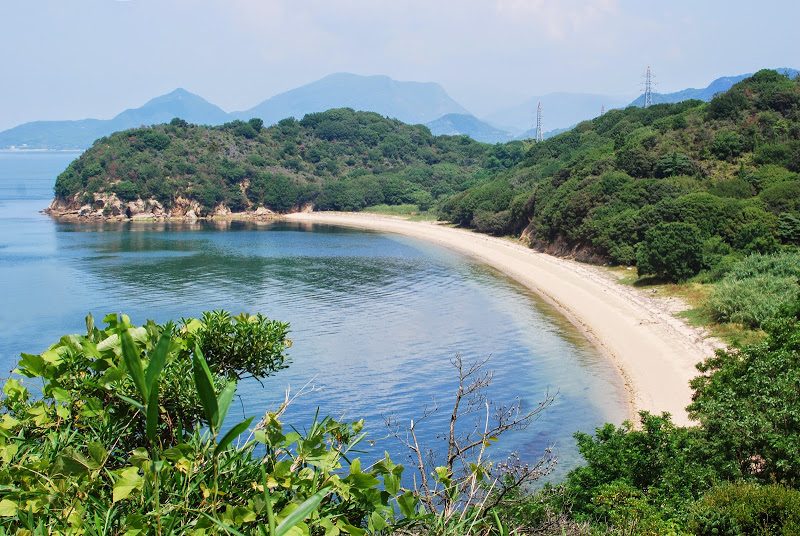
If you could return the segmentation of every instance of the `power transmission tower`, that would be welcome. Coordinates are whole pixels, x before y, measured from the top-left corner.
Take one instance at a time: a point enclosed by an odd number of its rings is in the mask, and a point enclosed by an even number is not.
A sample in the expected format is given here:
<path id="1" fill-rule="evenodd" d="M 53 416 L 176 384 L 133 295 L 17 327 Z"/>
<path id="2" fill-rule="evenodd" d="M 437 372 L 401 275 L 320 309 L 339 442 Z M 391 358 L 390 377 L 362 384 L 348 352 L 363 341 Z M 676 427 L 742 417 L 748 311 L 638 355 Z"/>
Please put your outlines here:
<path id="1" fill-rule="evenodd" d="M 536 136 L 535 138 L 536 142 L 541 142 L 544 140 L 543 136 L 542 113 L 542 105 L 540 101 L 537 108 L 536 125 Z"/>
<path id="2" fill-rule="evenodd" d="M 643 107 L 646 108 L 653 104 L 652 98 L 654 85 L 655 85 L 654 78 L 652 74 L 650 66 L 648 64 L 646 71 L 644 83 L 644 100 Z"/>
<path id="3" fill-rule="evenodd" d="M 601 105 L 600 116 L 604 115 L 605 111 L 605 106 L 603 105 Z"/>

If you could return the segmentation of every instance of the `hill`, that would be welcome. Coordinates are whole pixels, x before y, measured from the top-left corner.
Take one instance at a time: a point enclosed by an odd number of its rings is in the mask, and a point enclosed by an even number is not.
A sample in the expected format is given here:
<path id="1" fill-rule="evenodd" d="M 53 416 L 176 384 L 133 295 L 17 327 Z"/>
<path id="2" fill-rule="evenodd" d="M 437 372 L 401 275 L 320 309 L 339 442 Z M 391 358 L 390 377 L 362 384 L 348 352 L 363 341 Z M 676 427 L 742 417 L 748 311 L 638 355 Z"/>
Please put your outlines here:
<path id="1" fill-rule="evenodd" d="M 229 115 L 220 108 L 210 103 L 199 96 L 179 88 L 167 94 L 152 99 L 140 107 L 126 110 L 109 120 L 90 119 L 71 121 L 39 121 L 26 123 L 0 133 L 0 148 L 13 146 L 34 149 L 83 149 L 90 146 L 96 139 L 116 131 L 147 125 L 167 122 L 177 116 L 194 123 L 217 125 L 226 121 Z"/>
<path id="2" fill-rule="evenodd" d="M 693 99 L 705 101 L 709 101 L 717 94 L 727 91 L 736 84 L 753 75 L 753 72 L 739 75 L 720 77 L 711 82 L 709 85 L 703 88 L 689 88 L 675 92 L 662 94 L 663 93 L 653 93 L 653 104 L 675 103 Z M 774 70 L 791 78 L 797 77 L 800 72 L 794 69 L 786 68 L 779 68 Z M 628 105 L 641 107 L 644 103 L 644 96 L 642 94 Z"/>
<path id="3" fill-rule="evenodd" d="M 407 82 L 397 81 L 385 76 L 364 76 L 347 73 L 337 73 L 270 98 L 248 110 L 234 113 L 233 117 L 246 120 L 252 117 L 259 117 L 268 125 L 288 117 L 299 119 L 307 114 L 335 108 L 350 108 L 361 111 L 370 111 L 411 124 L 426 123 L 449 113 L 468 113 L 464 108 L 448 96 L 440 85 L 433 83 Z"/>
<path id="4" fill-rule="evenodd" d="M 498 129 L 487 123 L 469 114 L 459 114 L 451 113 L 443 116 L 433 121 L 426 123 L 426 125 L 434 135 L 465 135 L 477 141 L 488 143 L 496 143 L 505 142 L 511 140 L 513 136 L 508 132 Z"/>
<path id="5" fill-rule="evenodd" d="M 652 273 L 657 262 L 648 256 L 649 246 L 666 256 L 669 251 L 692 249 L 691 262 L 683 274 L 659 274 L 680 280 L 703 269 L 713 269 L 739 255 L 754 252 L 772 252 L 800 240 L 800 81 L 764 69 L 706 103 L 698 100 L 613 111 L 530 148 L 522 163 L 447 199 L 442 205 L 442 218 L 494 234 L 524 233 L 535 247 L 588 260 L 638 265 L 641 273 Z"/>
<path id="6" fill-rule="evenodd" d="M 99 217 L 122 217 L 145 213 L 152 217 L 183 216 L 191 211 L 197 216 L 253 211 L 261 207 L 278 212 L 291 211 L 310 203 L 320 209 L 357 210 L 372 204 L 415 204 L 425 209 L 438 200 L 485 178 L 494 170 L 510 167 L 523 156 L 522 143 L 493 147 L 463 137 L 433 136 L 425 126 L 412 126 L 369 112 L 338 109 L 306 115 L 302 120 L 286 119 L 269 128 L 263 128 L 261 120 L 233 121 L 217 127 L 197 126 L 175 118 L 169 124 L 123 131 L 98 140 L 57 178 L 52 208 L 55 215 L 81 214 Z"/>

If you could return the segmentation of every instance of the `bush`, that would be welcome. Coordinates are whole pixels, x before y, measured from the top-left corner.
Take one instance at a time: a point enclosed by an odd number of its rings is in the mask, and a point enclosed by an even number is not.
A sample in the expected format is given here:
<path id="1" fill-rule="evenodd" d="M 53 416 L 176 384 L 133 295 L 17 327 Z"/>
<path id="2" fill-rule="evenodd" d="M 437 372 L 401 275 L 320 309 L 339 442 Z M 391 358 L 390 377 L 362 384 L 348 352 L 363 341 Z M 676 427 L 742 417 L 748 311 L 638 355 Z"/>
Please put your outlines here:
<path id="1" fill-rule="evenodd" d="M 698 367 L 702 374 L 690 382 L 695 393 L 688 409 L 691 417 L 700 422 L 715 450 L 736 464 L 741 476 L 748 479 L 756 479 L 763 483 L 782 483 L 793 487 L 800 484 L 800 406 L 798 402 L 798 387 L 800 380 L 800 299 L 796 298 L 794 302 L 786 305 L 778 317 L 765 325 L 767 337 L 761 342 L 739 349 L 721 350 Z"/>
<path id="2" fill-rule="evenodd" d="M 722 160 L 731 160 L 740 155 L 743 149 L 743 141 L 740 135 L 733 131 L 724 130 L 718 133 L 715 137 L 710 151 L 718 158 Z"/>
<path id="3" fill-rule="evenodd" d="M 800 213 L 787 213 L 789 212 L 779 215 L 777 233 L 779 239 L 786 244 L 800 245 Z"/>
<path id="4" fill-rule="evenodd" d="M 756 535 L 771 536 L 800 534 L 800 491 L 791 489 L 778 485 L 760 485 L 745 483 L 723 484 L 711 489 L 691 508 L 691 516 L 688 526 L 692 533 L 701 536 L 719 535 L 724 536 Z"/>
<path id="5" fill-rule="evenodd" d="M 800 253 L 794 252 L 787 252 L 778 254 L 768 255 L 755 254 L 747 257 L 735 265 L 731 270 L 730 277 L 737 279 L 744 279 L 761 275 L 769 275 L 779 277 L 792 277 L 796 279 L 800 279 Z"/>
<path id="6" fill-rule="evenodd" d="M 140 193 L 137 185 L 130 181 L 125 180 L 119 182 L 113 186 L 113 191 L 122 201 L 133 201 L 139 198 Z"/>
<path id="7" fill-rule="evenodd" d="M 703 265 L 703 239 L 700 231 L 695 225 L 678 222 L 658 224 L 646 232 L 644 240 L 639 246 L 637 253 L 637 268 L 640 275 L 652 275 L 668 281 L 683 281 L 698 273 Z"/>
<path id="8" fill-rule="evenodd" d="M 656 163 L 655 168 L 655 176 L 661 178 L 683 175 L 692 175 L 695 171 L 695 166 L 691 159 L 686 155 L 678 152 L 674 152 L 660 158 Z"/>
<path id="9" fill-rule="evenodd" d="M 750 328 L 758 329 L 777 316 L 783 306 L 792 301 L 800 294 L 800 286 L 795 278 L 770 275 L 761 275 L 744 279 L 737 279 L 729 273 L 714 288 L 708 299 L 706 304 L 714 320 L 718 322 L 730 322 L 742 324 Z"/>
<path id="10" fill-rule="evenodd" d="M 659 508 L 666 518 L 681 518 L 687 507 L 707 490 L 715 479 L 728 474 L 728 467 L 714 458 L 705 445 L 702 431 L 696 428 L 680 428 L 673 425 L 668 415 L 657 416 L 642 411 L 640 428 L 635 428 L 629 421 L 618 427 L 609 424 L 597 429 L 594 436 L 584 433 L 576 433 L 577 444 L 586 464 L 570 472 L 564 484 L 564 495 L 552 498 L 558 508 L 570 507 L 578 520 L 605 521 L 614 502 L 598 500 L 604 494 L 607 498 L 612 486 L 628 497 Z"/>
<path id="11" fill-rule="evenodd" d="M 0 405 L 0 483 L 0 533 L 27 534 L 277 534 L 266 526 L 278 526 L 281 534 L 363 534 L 385 530 L 399 512 L 412 519 L 417 515 L 418 498 L 399 488 L 403 469 L 387 457 L 364 469 L 352 450 L 362 438 L 363 422 L 340 423 L 328 418 L 314 420 L 307 431 L 285 430 L 279 418 L 285 407 L 265 415 L 246 442 L 235 440 L 251 426 L 252 418 L 227 428 L 224 421 L 237 387 L 217 365 L 263 377 L 281 357 L 285 345 L 285 325 L 268 323 L 261 317 L 236 317 L 215 313 L 200 319 L 187 320 L 179 327 L 174 324 L 133 326 L 125 316 L 108 315 L 106 328 L 97 328 L 89 316 L 86 335 L 67 335 L 40 355 L 23 354 L 18 372 L 34 380 L 42 395 L 34 398 L 19 379 L 6 381 Z M 204 359 L 203 345 L 211 353 L 220 351 L 212 362 Z"/>

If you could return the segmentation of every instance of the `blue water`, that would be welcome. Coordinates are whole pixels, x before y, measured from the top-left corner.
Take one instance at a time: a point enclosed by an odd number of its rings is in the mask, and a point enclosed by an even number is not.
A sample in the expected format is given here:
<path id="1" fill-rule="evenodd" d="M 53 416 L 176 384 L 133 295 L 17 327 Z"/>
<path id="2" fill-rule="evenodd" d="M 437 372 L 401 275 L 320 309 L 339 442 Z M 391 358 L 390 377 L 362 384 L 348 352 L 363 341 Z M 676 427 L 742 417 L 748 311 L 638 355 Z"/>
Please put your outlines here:
<path id="1" fill-rule="evenodd" d="M 61 153 L 0 153 L 0 371 L 11 371 L 20 352 L 40 352 L 65 333 L 82 332 L 87 312 L 99 318 L 110 312 L 127 312 L 137 324 L 151 318 L 159 322 L 197 315 L 211 309 L 256 313 L 291 322 L 291 366 L 262 383 L 247 381 L 239 386 L 240 404 L 232 418 L 262 414 L 282 401 L 286 387 L 308 391 L 294 402 L 284 419 L 303 429 L 319 407 L 323 415 L 355 420 L 364 417 L 374 451 L 364 456 L 382 455 L 384 449 L 403 462 L 407 452 L 388 435 L 384 419 L 390 416 L 405 423 L 437 405 L 442 411 L 417 425 L 421 441 L 439 450 L 437 434 L 445 430 L 456 379 L 449 361 L 458 352 L 468 361 L 492 356 L 487 366 L 495 372 L 490 397 L 507 403 L 519 396 L 525 408 L 532 408 L 549 393 L 557 395 L 555 401 L 529 429 L 509 433 L 492 451 L 497 459 L 516 450 L 524 461 L 534 462 L 546 447 L 555 447 L 561 473 L 578 462 L 572 434 L 577 430 L 590 431 L 607 421 L 620 422 L 626 417 L 624 389 L 612 367 L 568 324 L 529 292 L 491 269 L 445 249 L 405 237 L 331 227 L 282 224 L 91 224 L 58 223 L 37 212 L 49 204 L 55 177 L 77 155 Z"/>

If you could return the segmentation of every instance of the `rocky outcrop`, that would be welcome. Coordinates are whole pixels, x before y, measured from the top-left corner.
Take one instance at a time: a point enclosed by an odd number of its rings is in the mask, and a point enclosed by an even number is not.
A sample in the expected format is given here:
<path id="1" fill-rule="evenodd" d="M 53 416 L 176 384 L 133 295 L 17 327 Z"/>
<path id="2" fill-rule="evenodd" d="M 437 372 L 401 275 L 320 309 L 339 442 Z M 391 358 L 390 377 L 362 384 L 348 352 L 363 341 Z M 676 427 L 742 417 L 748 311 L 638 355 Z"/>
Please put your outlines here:
<path id="1" fill-rule="evenodd" d="M 131 221 L 152 221 L 176 220 L 195 221 L 201 219 L 240 220 L 268 220 L 277 216 L 274 212 L 262 206 L 243 212 L 233 212 L 224 204 L 217 205 L 212 211 L 205 210 L 196 200 L 180 197 L 176 198 L 171 207 L 166 208 L 156 199 L 125 201 L 119 199 L 115 193 L 95 193 L 90 201 L 84 196 L 76 195 L 69 198 L 55 198 L 43 212 L 57 219 L 70 220 Z"/>
<path id="2" fill-rule="evenodd" d="M 573 259 L 582 262 L 599 265 L 608 264 L 608 258 L 595 248 L 585 244 L 575 244 L 569 243 L 563 236 L 557 236 L 553 241 L 547 241 L 536 237 L 534 225 L 532 222 L 521 234 L 520 240 L 535 250 L 555 256 Z"/>

